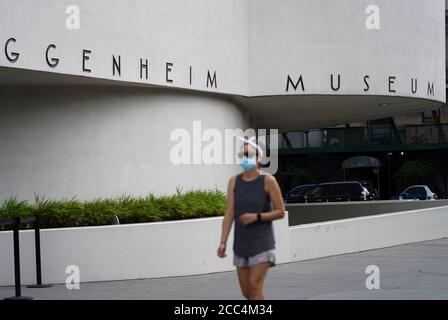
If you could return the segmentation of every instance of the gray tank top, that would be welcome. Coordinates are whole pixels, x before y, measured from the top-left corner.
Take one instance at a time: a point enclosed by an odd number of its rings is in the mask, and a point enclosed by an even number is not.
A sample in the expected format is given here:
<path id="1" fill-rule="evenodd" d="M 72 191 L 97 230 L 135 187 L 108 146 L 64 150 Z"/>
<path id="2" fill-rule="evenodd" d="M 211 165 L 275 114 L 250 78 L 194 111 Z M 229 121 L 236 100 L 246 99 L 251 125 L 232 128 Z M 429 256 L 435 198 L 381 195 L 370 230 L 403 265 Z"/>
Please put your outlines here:
<path id="1" fill-rule="evenodd" d="M 236 178 L 234 193 L 234 220 L 235 224 L 233 249 L 235 254 L 241 257 L 250 257 L 268 250 L 275 249 L 275 242 L 272 222 L 256 221 L 247 225 L 242 224 L 239 220 L 240 216 L 245 213 L 259 213 L 272 211 L 272 205 L 268 193 L 264 191 L 265 179 L 265 175 L 261 174 L 252 181 L 244 181 L 240 173 Z"/>

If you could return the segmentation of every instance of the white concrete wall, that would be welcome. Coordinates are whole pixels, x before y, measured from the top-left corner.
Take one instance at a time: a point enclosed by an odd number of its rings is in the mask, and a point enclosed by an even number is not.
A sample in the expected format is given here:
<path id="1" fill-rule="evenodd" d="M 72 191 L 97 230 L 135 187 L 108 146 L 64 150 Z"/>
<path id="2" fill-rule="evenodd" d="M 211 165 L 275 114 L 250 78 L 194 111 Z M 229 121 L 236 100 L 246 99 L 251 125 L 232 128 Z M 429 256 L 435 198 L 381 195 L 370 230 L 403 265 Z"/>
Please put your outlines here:
<path id="1" fill-rule="evenodd" d="M 177 185 L 183 187 L 183 191 L 218 187 L 225 192 L 229 177 L 240 170 L 237 165 L 206 164 L 174 165 L 170 159 L 170 151 L 177 142 L 169 140 L 173 129 L 182 128 L 187 129 L 191 136 L 190 157 L 192 164 L 193 150 L 193 121 L 200 120 L 202 124 L 200 135 L 209 127 L 219 130 L 239 128 L 245 129 L 248 125 L 245 114 L 234 105 L 216 96 L 210 96 L 161 91 L 146 88 L 98 87 L 40 87 L 0 88 L 0 202 L 12 195 L 17 195 L 19 199 L 34 199 L 34 193 L 54 199 L 77 197 L 83 199 L 118 196 L 122 194 L 137 196 L 153 192 L 157 194 L 173 194 Z"/>
<path id="2" fill-rule="evenodd" d="M 42 248 L 43 282 L 50 283 L 64 283 L 67 276 L 65 272 L 67 265 L 77 265 L 80 269 L 81 282 L 190 275 L 233 270 L 232 261 L 233 233 L 229 237 L 227 257 L 221 260 L 215 255 L 220 237 L 222 217 L 205 219 L 143 224 L 42 230 L 41 237 Z M 417 210 L 378 216 L 335 221 L 289 228 L 287 218 L 274 222 L 274 229 L 276 240 L 278 263 L 284 263 L 391 246 L 408 243 L 448 237 L 448 206 L 436 208 Z M 34 246 L 34 238 L 33 231 L 21 231 L 21 249 L 22 283 L 31 284 L 35 281 Z M 0 249 L 2 256 L 0 263 L 0 285 L 12 285 L 14 281 L 13 270 L 12 232 L 0 232 Z"/>
<path id="3" fill-rule="evenodd" d="M 302 74 L 305 91 L 291 89 L 287 94 L 374 95 L 418 97 L 445 102 L 445 20 L 444 0 L 393 0 L 364 1 L 356 0 L 250 0 L 250 74 L 251 96 L 285 94 L 286 78 L 288 74 L 296 81 Z M 376 5 L 379 9 L 380 30 L 367 30 L 365 23 L 369 15 L 365 12 L 368 5 Z M 341 87 L 339 91 L 333 91 L 330 86 L 331 74 L 334 74 L 334 84 L 337 85 L 337 74 L 341 75 Z M 435 97 L 427 96 L 427 81 L 434 82 Z M 419 79 L 416 94 L 411 93 L 411 77 Z M 388 76 L 396 76 L 395 82 L 392 86 L 396 93 L 389 92 Z M 369 75 L 369 91 L 365 91 L 364 75 Z"/>
<path id="4" fill-rule="evenodd" d="M 80 268 L 81 282 L 96 281 L 190 275 L 233 270 L 233 228 L 229 236 L 227 258 L 219 259 L 216 254 L 220 239 L 222 217 L 168 222 L 78 228 L 46 229 L 41 231 L 41 240 L 43 272 L 43 282 L 64 283 L 67 276 L 65 272 L 67 265 L 76 265 Z M 21 250 L 22 283 L 31 283 L 35 281 L 34 242 L 34 231 L 22 231 L 20 234 Z M 13 283 L 13 259 L 12 232 L 0 232 L 0 246 L 3 257 L 0 261 L 0 285 L 8 285 Z M 288 233 L 284 231 L 289 227 L 287 219 L 273 223 L 278 249 L 278 263 L 289 262 Z"/>
<path id="5" fill-rule="evenodd" d="M 224 93 L 235 95 L 258 96 L 300 94 L 339 95 L 376 95 L 416 97 L 445 102 L 445 4 L 443 0 L 377 0 L 373 3 L 359 0 L 181 0 L 135 0 L 131 1 L 109 0 L 47 0 L 43 1 L 25 0 L 2 0 L 0 4 L 0 47 L 4 48 L 6 41 L 13 36 L 18 41 L 10 45 L 8 51 L 22 53 L 17 62 L 9 62 L 2 50 L 0 57 L 0 67 L 11 67 L 84 76 Z M 67 16 L 65 10 L 68 5 L 77 5 L 80 10 L 80 30 L 67 30 L 65 23 Z M 368 30 L 364 24 L 370 15 L 365 10 L 372 3 L 379 8 L 380 30 Z M 295 80 L 302 74 L 306 90 L 285 90 L 288 74 Z M 139 68 L 140 58 L 150 58 L 149 79 L 140 79 Z M 60 64 L 52 69 L 45 63 L 45 52 L 49 43 L 57 46 L 50 51 L 50 58 L 60 58 Z M 121 55 L 122 72 L 120 76 L 112 74 L 112 55 Z M 335 92 L 330 87 L 330 74 L 342 76 L 341 90 Z M 208 70 L 217 72 L 218 88 L 206 87 Z M 92 73 L 82 72 L 82 49 L 92 50 L 86 65 Z M 174 63 L 171 72 L 172 84 L 166 81 L 166 62 Z M 418 79 L 418 93 L 411 93 L 411 77 Z M 427 94 L 427 81 L 434 83 L 434 97 Z M 397 77 L 392 87 L 396 92 L 389 92 L 389 76 Z M 369 92 L 364 91 L 364 75 L 369 75 Z M 190 65 L 194 71 L 191 85 L 189 70 Z"/>
<path id="6" fill-rule="evenodd" d="M 349 219 L 303 225 L 290 228 L 290 257 L 291 261 L 305 260 L 329 256 L 399 245 L 409 243 L 443 238 L 448 237 L 448 206 L 442 206 L 433 208 L 405 211 L 396 213 Z"/>
<path id="7" fill-rule="evenodd" d="M 205 91 L 242 93 L 248 91 L 248 53 L 247 49 L 248 33 L 248 0 L 168 0 L 134 0 L 130 1 L 114 0 L 1 0 L 0 5 L 0 66 L 19 68 L 125 81 L 201 90 Z M 66 8 L 70 5 L 76 5 L 80 11 L 80 30 L 66 29 Z M 12 51 L 22 53 L 17 62 L 11 64 L 3 54 L 5 42 L 11 37 L 16 38 L 17 42 L 11 46 Z M 61 59 L 58 65 L 55 69 L 48 66 L 45 59 L 45 52 L 49 44 L 55 44 L 57 49 L 51 49 L 49 57 Z M 121 76 L 112 74 L 112 55 L 121 55 Z M 140 59 L 149 59 L 149 78 L 140 79 Z M 207 70 L 216 71 L 218 84 L 216 89 L 207 86 Z M 92 72 L 82 72 L 83 49 L 92 51 L 85 66 Z M 174 63 L 168 76 L 173 82 L 166 82 L 166 62 Z M 190 65 L 193 70 L 190 84 Z"/>

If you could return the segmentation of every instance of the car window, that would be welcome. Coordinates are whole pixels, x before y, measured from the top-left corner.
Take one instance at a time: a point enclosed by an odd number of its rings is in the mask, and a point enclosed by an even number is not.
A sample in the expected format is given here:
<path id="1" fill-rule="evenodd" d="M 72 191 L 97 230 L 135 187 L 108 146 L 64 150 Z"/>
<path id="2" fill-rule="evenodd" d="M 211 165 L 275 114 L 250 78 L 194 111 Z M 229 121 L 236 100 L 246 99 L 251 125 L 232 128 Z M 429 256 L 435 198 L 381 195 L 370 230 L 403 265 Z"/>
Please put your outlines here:
<path id="1" fill-rule="evenodd" d="M 347 187 L 348 194 L 356 195 L 360 193 L 362 191 L 361 189 L 361 185 L 360 185 L 356 183 L 352 183 L 354 184 L 349 184 Z"/>
<path id="2" fill-rule="evenodd" d="M 307 197 L 318 197 L 322 196 L 322 187 L 314 187 L 307 191 L 305 194 Z"/>
<path id="3" fill-rule="evenodd" d="M 416 191 L 415 192 L 415 187 L 411 187 L 413 188 L 410 188 L 404 191 L 403 194 L 404 194 L 408 196 L 414 196 Z"/>
<path id="4" fill-rule="evenodd" d="M 289 191 L 289 194 L 294 196 L 297 195 L 300 191 L 301 187 L 297 187 L 293 188 L 293 189 Z"/>
<path id="5" fill-rule="evenodd" d="M 332 194 L 335 195 L 339 195 L 346 194 L 346 186 L 342 184 L 334 184 L 332 187 Z"/>
<path id="6" fill-rule="evenodd" d="M 299 186 L 294 188 L 288 193 L 292 196 L 300 196 L 302 195 L 311 188 L 313 187 L 311 186 Z"/>
<path id="7" fill-rule="evenodd" d="M 420 196 L 426 197 L 426 191 L 424 187 L 417 187 L 416 190 L 416 194 Z"/>
<path id="8" fill-rule="evenodd" d="M 357 194 L 361 191 L 360 186 L 359 184 L 351 183 L 346 183 L 342 184 L 337 184 L 333 185 L 332 195 L 340 195 Z"/>
<path id="9" fill-rule="evenodd" d="M 312 188 L 304 194 L 308 197 L 323 197 L 327 196 L 348 195 L 355 195 L 359 194 L 362 190 L 361 189 L 361 185 L 356 183 L 342 183 L 340 184 L 334 184 L 324 185 Z"/>
<path id="10" fill-rule="evenodd" d="M 425 188 L 421 187 L 411 187 L 405 192 L 408 198 L 409 197 L 413 197 L 426 196 L 426 192 Z"/>
<path id="11" fill-rule="evenodd" d="M 304 194 L 307 191 L 313 187 L 311 186 L 301 186 L 293 188 L 290 194 L 293 196 L 300 196 Z"/>
<path id="12" fill-rule="evenodd" d="M 327 185 L 322 187 L 322 196 L 329 196 L 333 194 L 334 194 L 334 193 L 333 189 L 334 191 L 333 185 Z"/>

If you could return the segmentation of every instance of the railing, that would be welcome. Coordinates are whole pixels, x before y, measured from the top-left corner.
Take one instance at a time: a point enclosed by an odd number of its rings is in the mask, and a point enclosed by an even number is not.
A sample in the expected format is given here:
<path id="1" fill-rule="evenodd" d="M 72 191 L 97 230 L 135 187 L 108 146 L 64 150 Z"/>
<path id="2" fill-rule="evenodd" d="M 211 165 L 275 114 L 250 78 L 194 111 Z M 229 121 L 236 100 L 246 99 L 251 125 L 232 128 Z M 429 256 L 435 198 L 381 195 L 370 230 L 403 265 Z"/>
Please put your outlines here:
<path id="1" fill-rule="evenodd" d="M 0 226 L 7 226 L 12 225 L 13 229 L 14 264 L 15 286 L 15 296 L 4 299 L 7 300 L 31 300 L 31 297 L 26 297 L 21 295 L 21 284 L 20 261 L 20 243 L 19 232 L 21 224 L 30 223 L 34 223 L 35 245 L 36 271 L 36 285 L 31 285 L 27 288 L 44 288 L 51 287 L 51 285 L 42 284 L 41 263 L 40 235 L 39 221 L 38 217 L 33 216 L 33 217 L 22 218 L 18 217 L 4 220 L 0 220 Z"/>
<path id="2" fill-rule="evenodd" d="M 398 145 L 402 144 L 411 145 L 416 145 L 436 143 L 445 143 L 444 138 L 448 136 L 448 125 L 444 124 L 439 127 L 433 124 L 427 125 L 409 125 L 397 127 L 396 132 L 392 126 L 359 127 L 345 128 L 326 128 L 286 133 L 288 141 L 282 136 L 280 136 L 279 147 L 283 149 L 298 148 L 313 148 L 336 147 L 376 146 L 379 145 Z"/>

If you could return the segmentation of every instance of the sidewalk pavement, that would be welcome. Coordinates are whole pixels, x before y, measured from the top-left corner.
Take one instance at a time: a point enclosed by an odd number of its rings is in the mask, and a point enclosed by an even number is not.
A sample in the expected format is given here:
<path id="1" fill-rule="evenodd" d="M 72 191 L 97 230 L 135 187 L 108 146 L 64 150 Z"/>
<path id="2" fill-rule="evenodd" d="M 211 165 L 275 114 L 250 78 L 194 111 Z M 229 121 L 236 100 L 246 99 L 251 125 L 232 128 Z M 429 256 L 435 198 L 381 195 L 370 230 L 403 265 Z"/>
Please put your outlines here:
<path id="1" fill-rule="evenodd" d="M 278 265 L 270 269 L 265 284 L 265 298 L 294 300 L 305 299 L 448 299 L 448 238 L 438 240 L 409 244 L 393 247 L 299 262 Z M 89 283 L 80 283 L 80 290 L 69 290 L 62 283 L 46 289 L 30 289 L 22 286 L 22 295 L 40 299 L 59 299 L 63 300 L 80 299 L 148 299 L 181 300 L 213 300 L 217 299 L 230 300 L 243 299 L 239 289 L 236 272 L 227 272 L 195 276 Z M 368 290 L 366 286 L 367 273 L 366 268 L 370 265 L 378 266 L 380 273 L 380 289 Z M 14 287 L 0 287 L 0 299 L 14 295 Z"/>

